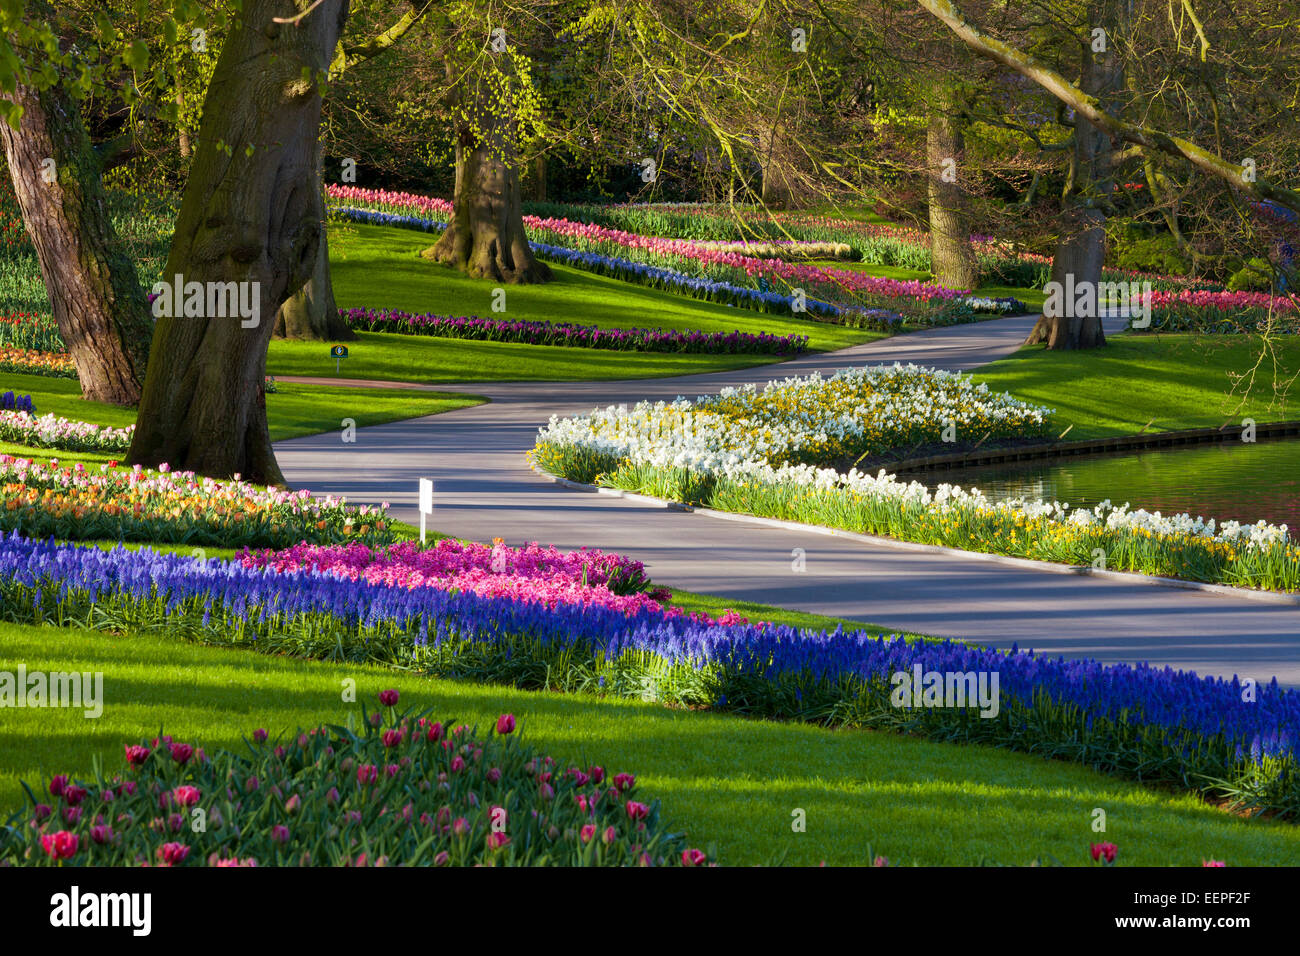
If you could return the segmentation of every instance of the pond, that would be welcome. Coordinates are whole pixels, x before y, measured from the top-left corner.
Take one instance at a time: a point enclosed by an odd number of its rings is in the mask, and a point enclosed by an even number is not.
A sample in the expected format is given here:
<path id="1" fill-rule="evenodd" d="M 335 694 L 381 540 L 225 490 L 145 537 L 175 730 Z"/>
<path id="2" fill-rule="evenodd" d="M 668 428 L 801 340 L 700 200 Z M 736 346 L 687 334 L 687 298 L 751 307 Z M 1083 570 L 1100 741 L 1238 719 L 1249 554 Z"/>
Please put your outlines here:
<path id="1" fill-rule="evenodd" d="M 1127 501 L 1135 507 L 1170 514 L 1187 512 L 1194 516 L 1253 523 L 1261 519 L 1273 524 L 1286 524 L 1293 532 L 1300 527 L 1300 438 L 1249 443 L 1234 441 L 1210 444 L 989 465 L 905 475 L 907 479 L 923 482 L 932 489 L 943 483 L 977 488 L 995 501 L 1018 496 L 1060 501 L 1075 507 L 1090 507 L 1108 498 L 1117 506 Z"/>

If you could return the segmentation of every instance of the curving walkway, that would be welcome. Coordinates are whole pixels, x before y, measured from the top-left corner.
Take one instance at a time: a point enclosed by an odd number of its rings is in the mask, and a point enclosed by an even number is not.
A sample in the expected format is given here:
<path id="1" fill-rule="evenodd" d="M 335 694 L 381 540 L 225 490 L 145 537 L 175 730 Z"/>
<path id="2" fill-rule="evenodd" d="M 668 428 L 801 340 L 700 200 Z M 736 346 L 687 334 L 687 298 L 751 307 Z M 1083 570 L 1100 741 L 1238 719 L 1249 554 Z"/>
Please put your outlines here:
<path id="1" fill-rule="evenodd" d="M 643 561 L 656 581 L 695 591 L 870 622 L 895 630 L 908 630 L 1109 662 L 1137 662 L 1300 685 L 1300 608 L 1213 594 L 1010 566 L 964 555 L 935 554 L 670 510 L 650 504 L 562 487 L 529 471 L 523 457 L 549 416 L 587 412 L 596 405 L 707 394 L 720 387 L 895 360 L 965 371 L 1015 351 L 1034 319 L 1015 317 L 916 333 L 763 367 L 670 379 L 568 383 L 483 383 L 413 387 L 485 395 L 491 404 L 359 430 L 355 444 L 343 444 L 339 432 L 279 442 L 275 451 L 290 484 L 343 496 L 356 503 L 391 502 L 396 518 L 418 524 L 417 483 L 422 476 L 435 480 L 435 512 L 430 527 L 467 539 L 546 542 L 565 549 L 587 546 L 624 553 Z M 805 572 L 792 570 L 794 548 L 805 549 Z M 361 386 L 366 383 L 321 378 L 296 380 Z"/>

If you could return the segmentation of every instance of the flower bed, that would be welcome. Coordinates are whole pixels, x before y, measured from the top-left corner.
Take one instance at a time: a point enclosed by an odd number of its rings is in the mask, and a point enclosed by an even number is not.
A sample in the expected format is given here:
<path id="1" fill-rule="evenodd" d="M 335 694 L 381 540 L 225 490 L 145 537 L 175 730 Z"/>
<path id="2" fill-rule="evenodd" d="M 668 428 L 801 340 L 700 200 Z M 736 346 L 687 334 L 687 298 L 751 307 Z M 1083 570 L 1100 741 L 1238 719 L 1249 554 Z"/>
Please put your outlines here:
<path id="1" fill-rule="evenodd" d="M 1273 590 L 1300 590 L 1300 550 L 1285 526 L 1241 524 L 1113 506 L 1109 500 L 1090 510 L 1032 498 L 993 502 L 977 491 L 942 485 L 934 493 L 918 482 L 901 482 L 882 470 L 875 478 L 852 467 L 826 468 L 876 450 L 934 441 L 949 421 L 958 440 L 994 435 L 1042 435 L 1048 411 L 983 393 L 960 376 L 909 367 L 857 371 L 844 378 L 793 380 L 772 385 L 766 393 L 734 389 L 695 402 L 641 403 L 627 413 L 611 407 L 583 417 L 553 420 L 541 430 L 531 457 L 538 466 L 555 475 L 714 508 L 970 550 L 1085 566 L 1103 558 L 1106 568 Z M 892 381 L 893 388 L 871 389 Z"/>
<path id="2" fill-rule="evenodd" d="M 632 328 L 628 329 L 603 329 L 599 327 L 544 321 L 516 321 L 474 317 L 456 317 L 408 313 L 398 310 L 353 308 L 340 312 L 350 327 L 357 330 L 531 344 L 628 351 L 677 353 L 795 355 L 806 350 L 807 336 L 794 335 L 780 336 L 765 333 L 753 334 L 736 331 L 729 333 Z"/>
<path id="3" fill-rule="evenodd" d="M 468 727 L 431 719 L 426 712 L 397 711 L 397 691 L 380 693 L 382 707 L 356 727 L 320 726 L 274 743 L 258 729 L 243 754 L 221 749 L 213 754 L 166 736 L 126 747 L 120 770 L 79 781 L 57 774 L 44 789 L 28 787 L 29 801 L 0 831 L 0 865 L 173 866 L 389 866 L 398 865 L 657 866 L 708 865 L 711 857 L 665 827 L 658 802 L 639 795 L 632 773 L 607 774 L 603 767 L 566 767 L 518 742 L 514 716 L 502 715 L 486 736 Z"/>
<path id="4" fill-rule="evenodd" d="M 757 464 L 780 465 L 796 463 L 828 465 L 892 449 L 942 441 L 944 428 L 953 427 L 953 440 L 1036 437 L 1045 435 L 1052 411 L 989 392 L 964 375 L 914 366 L 895 365 L 843 370 L 828 378 L 818 374 L 769 382 L 761 391 L 752 386 L 724 389 L 715 396 L 655 403 L 641 402 L 629 411 L 610 407 L 583 417 L 551 420 L 538 437 L 538 459 L 544 466 L 557 462 L 546 449 L 578 449 L 600 464 L 599 471 L 614 470 L 622 463 L 684 469 L 701 475 L 730 474 Z"/>
<path id="5" fill-rule="evenodd" d="M 0 315 L 0 348 L 10 348 L 44 352 L 64 352 L 65 345 L 52 316 L 33 313 L 11 313 Z"/>
<path id="6" fill-rule="evenodd" d="M 913 322 L 924 325 L 951 322 L 950 311 L 964 299 L 966 293 L 929 283 L 872 276 L 861 271 L 831 268 L 742 254 L 692 240 L 665 239 L 567 219 L 524 216 L 536 253 L 602 272 L 616 265 L 631 274 L 619 277 L 636 281 L 637 270 L 628 270 L 626 264 L 667 271 L 668 275 L 718 283 L 711 293 L 743 287 L 770 294 L 770 285 L 778 284 L 789 290 L 803 289 L 805 296 L 831 303 L 837 311 L 809 308 L 809 312 L 834 316 L 841 310 L 852 313 L 868 308 L 906 309 Z M 452 207 L 446 200 L 344 186 L 328 186 L 329 197 L 339 203 L 331 212 L 351 219 L 435 231 L 444 228 Z M 661 281 L 667 276 L 649 272 Z"/>
<path id="7" fill-rule="evenodd" d="M 62 378 L 77 378 L 76 368 L 71 356 L 64 352 L 39 351 L 21 348 L 0 347 L 0 372 L 28 374 Z"/>
<path id="8" fill-rule="evenodd" d="M 242 481 L 220 481 L 186 472 L 170 472 L 165 464 L 156 472 L 114 470 L 102 465 L 99 474 L 88 472 L 80 462 L 69 468 L 0 454 L 0 530 L 71 540 L 114 540 L 171 542 L 228 547 L 252 546 L 285 547 L 304 541 L 319 543 L 367 542 L 375 545 L 393 540 L 385 509 L 366 506 L 354 509 L 334 497 L 315 498 L 306 490 L 293 492 L 255 486 Z"/>
<path id="9" fill-rule="evenodd" d="M 551 608 L 561 605 L 603 607 L 631 615 L 646 610 L 674 619 L 687 613 L 666 603 L 671 593 L 665 589 L 653 589 L 641 563 L 616 554 L 586 549 L 566 553 L 532 543 L 519 548 L 506 547 L 500 538 L 488 545 L 443 539 L 425 550 L 412 542 L 401 543 L 382 550 L 355 543 L 345 546 L 318 546 L 303 544 L 281 551 L 244 552 L 239 559 L 246 568 L 270 568 L 278 573 L 310 570 L 354 580 L 405 588 L 425 587 L 539 604 Z M 747 619 L 728 609 L 717 620 L 701 611 L 685 615 L 694 621 L 725 624 L 748 623 Z"/>
<path id="10" fill-rule="evenodd" d="M 1296 301 L 1288 297 L 1256 292 L 1187 290 L 1168 292 L 1155 290 L 1151 295 L 1151 321 L 1149 326 L 1134 328 L 1130 319 L 1130 329 L 1143 333 L 1166 332 L 1187 332 L 1205 334 L 1295 333 L 1300 332 L 1300 315 Z"/>
<path id="11" fill-rule="evenodd" d="M 106 452 L 125 451 L 130 447 L 135 425 L 118 428 L 71 420 L 49 414 L 38 418 L 29 411 L 0 411 L 0 440 L 36 447 L 58 449 L 79 452 Z"/>
<path id="12" fill-rule="evenodd" d="M 721 627 L 644 609 L 632 614 L 600 606 L 544 605 L 424 587 L 405 588 L 305 570 L 283 572 L 151 552 L 112 551 L 24 539 L 15 534 L 0 540 L 0 611 L 8 621 L 132 630 L 163 627 L 175 637 L 308 657 L 386 662 L 432 675 L 510 683 L 521 687 L 593 691 L 773 718 L 898 730 L 950 741 L 967 740 L 1054 756 L 1230 799 L 1245 808 L 1300 812 L 1300 782 L 1294 748 L 1300 725 L 1300 694 L 1271 685 L 1255 687 L 1168 669 L 1048 659 L 1017 650 L 1007 653 L 950 642 L 908 642 L 898 637 L 739 624 Z M 985 718 L 967 706 L 898 706 L 893 675 L 921 671 L 997 675 L 996 712 Z"/>

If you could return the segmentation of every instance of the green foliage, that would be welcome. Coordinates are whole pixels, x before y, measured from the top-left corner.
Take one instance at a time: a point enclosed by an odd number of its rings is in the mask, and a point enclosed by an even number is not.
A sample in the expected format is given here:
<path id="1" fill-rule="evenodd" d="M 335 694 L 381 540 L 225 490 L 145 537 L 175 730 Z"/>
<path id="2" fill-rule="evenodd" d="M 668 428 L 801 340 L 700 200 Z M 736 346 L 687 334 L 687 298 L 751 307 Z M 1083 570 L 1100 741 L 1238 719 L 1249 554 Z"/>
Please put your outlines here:
<path id="1" fill-rule="evenodd" d="M 1227 285 L 1228 291 L 1247 291 L 1270 292 L 1273 282 L 1273 269 L 1267 260 L 1259 258 L 1252 258 L 1247 262 L 1229 278 Z"/>
<path id="2" fill-rule="evenodd" d="M 1190 272 L 1191 264 L 1181 251 L 1174 237 L 1168 233 L 1148 238 L 1128 239 L 1120 238 L 1113 252 L 1114 260 L 1119 268 L 1123 269 L 1167 275 L 1184 275 Z"/>

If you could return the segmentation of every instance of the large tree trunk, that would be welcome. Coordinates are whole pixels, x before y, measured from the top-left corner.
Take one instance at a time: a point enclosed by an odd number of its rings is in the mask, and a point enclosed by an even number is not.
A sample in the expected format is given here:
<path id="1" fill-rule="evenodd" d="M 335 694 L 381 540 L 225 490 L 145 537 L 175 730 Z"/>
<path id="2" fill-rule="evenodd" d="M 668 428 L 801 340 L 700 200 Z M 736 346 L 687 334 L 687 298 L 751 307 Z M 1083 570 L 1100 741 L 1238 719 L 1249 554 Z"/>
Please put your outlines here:
<path id="1" fill-rule="evenodd" d="M 789 206 L 792 198 L 792 191 L 787 172 L 776 153 L 779 135 L 775 122 L 772 127 L 760 129 L 757 134 L 757 156 L 760 166 L 760 199 L 766 206 L 774 208 L 785 208 Z"/>
<path id="2" fill-rule="evenodd" d="M 938 92 L 928 121 L 927 136 L 927 165 L 929 220 L 933 271 L 940 285 L 957 290 L 973 290 L 978 285 L 978 266 L 970 240 L 970 228 L 961 180 L 960 163 L 964 149 L 964 132 L 952 89 L 945 87 Z"/>
<path id="3" fill-rule="evenodd" d="M 327 69 L 348 11 L 348 0 L 325 0 L 295 25 L 272 23 L 273 17 L 292 17 L 311 5 L 305 0 L 247 0 L 223 47 L 205 99 L 202 126 L 178 220 L 166 274 L 199 283 L 248 283 L 241 288 L 254 291 L 260 322 L 245 328 L 240 316 L 160 317 L 129 461 L 151 467 L 163 462 L 214 477 L 242 476 L 255 482 L 284 483 L 269 440 L 263 386 L 267 351 L 277 310 L 312 276 L 322 232 L 315 171 L 322 93 L 315 79 Z"/>
<path id="4" fill-rule="evenodd" d="M 274 336 L 278 338 L 321 341 L 353 341 L 358 337 L 347 325 L 340 313 L 335 300 L 331 279 L 327 233 L 327 210 L 323 185 L 323 145 L 318 145 L 314 187 L 317 196 L 316 210 L 321 226 L 320 240 L 311 278 L 282 305 L 275 322 Z"/>
<path id="5" fill-rule="evenodd" d="M 1064 306 L 1048 316 L 1046 308 L 1024 344 L 1045 343 L 1048 348 L 1064 350 L 1097 348 L 1105 345 L 1098 288 L 1102 280 L 1106 243 L 1104 206 L 1113 191 L 1112 155 L 1114 151 L 1110 136 L 1076 112 L 1073 151 L 1070 170 L 1062 200 L 1060 239 L 1053 259 L 1051 282 L 1066 291 Z M 1095 54 L 1086 43 L 1082 46 L 1081 90 L 1100 101 L 1112 98 L 1122 83 L 1122 65 L 1117 54 L 1119 17 L 1118 6 L 1125 0 L 1095 0 L 1088 22 L 1102 25 L 1110 38 L 1105 52 Z M 1092 288 L 1092 307 L 1080 310 L 1069 299 L 1069 289 Z"/>
<path id="6" fill-rule="evenodd" d="M 538 283 L 551 279 L 551 269 L 532 255 L 522 218 L 522 199 L 519 170 L 515 155 L 514 118 L 509 104 L 496 103 L 482 85 L 469 80 L 469 89 L 460 91 L 460 98 L 470 104 L 469 114 L 475 121 L 462 123 L 457 133 L 454 208 L 451 220 L 437 244 L 421 253 L 427 258 L 449 265 L 475 277 L 507 283 Z"/>
<path id="7" fill-rule="evenodd" d="M 139 400 L 153 328 L 145 295 L 130 257 L 123 251 L 108 214 L 100 162 L 92 146 L 75 103 L 59 86 L 43 92 L 21 85 L 6 97 L 23 106 L 24 113 L 17 131 L 0 121 L 0 138 L 23 218 L 33 241 L 57 326 L 78 372 L 83 398 L 119 405 L 133 405 Z M 47 160 L 52 160 L 55 182 L 46 182 L 50 169 Z"/>

